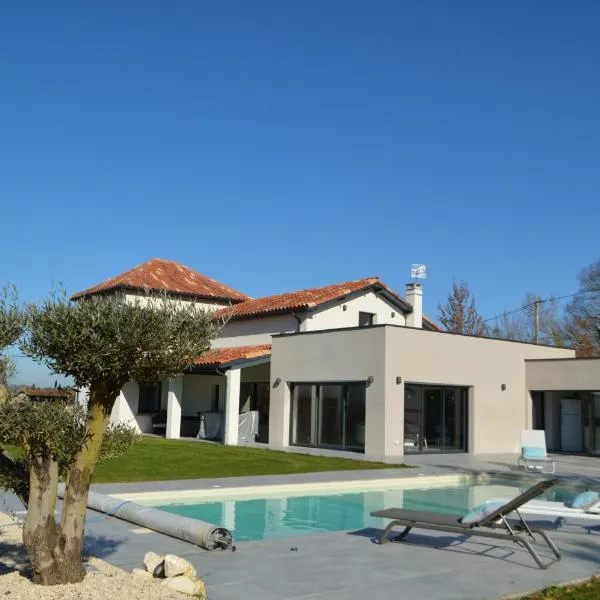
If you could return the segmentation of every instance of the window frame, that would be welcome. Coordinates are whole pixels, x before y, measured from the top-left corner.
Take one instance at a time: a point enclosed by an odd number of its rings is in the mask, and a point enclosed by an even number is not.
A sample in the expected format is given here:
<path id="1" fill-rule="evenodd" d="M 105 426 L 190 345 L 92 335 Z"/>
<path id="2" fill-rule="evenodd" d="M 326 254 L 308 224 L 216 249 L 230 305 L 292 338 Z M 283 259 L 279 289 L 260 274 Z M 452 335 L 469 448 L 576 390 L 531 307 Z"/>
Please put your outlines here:
<path id="1" fill-rule="evenodd" d="M 162 396 L 162 381 L 145 381 L 143 382 L 138 382 L 138 406 L 137 415 L 154 415 L 161 412 Z M 142 408 L 142 393 L 148 394 L 151 385 L 154 389 L 156 395 L 154 399 L 156 405 L 156 409 L 149 408 L 147 405 Z"/>
<path id="2" fill-rule="evenodd" d="M 359 311 L 358 316 L 358 326 L 361 327 L 370 327 L 374 325 L 375 325 L 375 313 L 373 313 L 365 311 Z M 366 325 L 361 322 L 364 317 L 368 317 L 367 318 L 369 322 Z"/>

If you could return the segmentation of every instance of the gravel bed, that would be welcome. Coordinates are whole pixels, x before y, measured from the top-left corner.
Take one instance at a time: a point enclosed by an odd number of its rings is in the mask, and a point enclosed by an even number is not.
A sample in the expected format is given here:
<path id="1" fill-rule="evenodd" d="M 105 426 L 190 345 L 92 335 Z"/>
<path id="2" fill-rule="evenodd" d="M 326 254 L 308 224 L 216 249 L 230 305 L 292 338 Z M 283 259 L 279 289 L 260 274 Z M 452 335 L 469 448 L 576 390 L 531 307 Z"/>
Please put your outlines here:
<path id="1" fill-rule="evenodd" d="M 138 600 L 190 600 L 191 597 L 165 588 L 157 582 L 135 578 L 129 573 L 96 558 L 90 558 L 87 563 L 88 573 L 82 583 L 46 587 L 34 584 L 23 574 L 28 566 L 28 560 L 22 546 L 22 529 L 7 515 L 0 512 L 0 598 L 31 600 L 113 600 L 117 599 Z"/>

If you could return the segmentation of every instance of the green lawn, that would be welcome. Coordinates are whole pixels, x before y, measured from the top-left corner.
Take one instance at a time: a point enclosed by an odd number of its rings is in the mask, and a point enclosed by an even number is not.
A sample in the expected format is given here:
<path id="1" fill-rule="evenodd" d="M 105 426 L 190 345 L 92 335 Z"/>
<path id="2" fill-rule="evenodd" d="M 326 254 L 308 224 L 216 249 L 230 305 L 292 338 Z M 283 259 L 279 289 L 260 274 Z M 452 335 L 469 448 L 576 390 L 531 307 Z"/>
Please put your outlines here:
<path id="1" fill-rule="evenodd" d="M 324 457 L 259 449 L 175 440 L 144 436 L 141 440 L 119 458 L 101 463 L 97 466 L 93 479 L 94 483 L 153 481 L 281 474 L 368 469 L 380 469 L 405 466 L 348 459 Z"/>
<path id="2" fill-rule="evenodd" d="M 600 578 L 594 578 L 584 583 L 573 585 L 552 587 L 524 597 L 520 600 L 600 600 Z"/>

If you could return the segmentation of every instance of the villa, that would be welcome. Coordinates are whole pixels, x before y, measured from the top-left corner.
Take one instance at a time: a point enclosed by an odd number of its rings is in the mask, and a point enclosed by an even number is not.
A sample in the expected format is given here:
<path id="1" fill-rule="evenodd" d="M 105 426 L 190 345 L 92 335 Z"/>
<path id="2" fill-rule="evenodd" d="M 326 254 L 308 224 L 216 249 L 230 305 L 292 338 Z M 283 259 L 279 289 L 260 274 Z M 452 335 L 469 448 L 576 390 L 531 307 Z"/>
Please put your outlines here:
<path id="1" fill-rule="evenodd" d="M 162 432 L 169 438 L 188 436 L 218 440 L 231 445 L 246 442 L 262 442 L 273 448 L 300 446 L 359 452 L 373 458 L 396 457 L 415 452 L 517 453 L 521 429 L 545 429 L 549 449 L 595 453 L 600 451 L 600 359 L 576 359 L 573 350 L 496 339 L 448 334 L 422 314 L 422 285 L 410 282 L 403 298 L 375 277 L 255 299 L 173 261 L 154 259 L 72 296 L 74 300 L 97 294 L 121 294 L 130 302 L 146 299 L 148 293 L 165 293 L 176 302 L 195 302 L 225 322 L 210 351 L 199 358 L 179 376 L 160 382 L 129 382 L 124 386 L 111 414 L 112 422 L 131 422 L 141 433 Z"/>

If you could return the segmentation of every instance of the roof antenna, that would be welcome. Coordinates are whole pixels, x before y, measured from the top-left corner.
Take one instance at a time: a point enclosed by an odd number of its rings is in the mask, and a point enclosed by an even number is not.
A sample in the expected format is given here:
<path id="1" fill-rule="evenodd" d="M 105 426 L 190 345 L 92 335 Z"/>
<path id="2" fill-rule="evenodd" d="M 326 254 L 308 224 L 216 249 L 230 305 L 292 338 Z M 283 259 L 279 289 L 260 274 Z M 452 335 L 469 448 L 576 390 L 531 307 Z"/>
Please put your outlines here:
<path id="1" fill-rule="evenodd" d="M 424 264 L 411 264 L 411 276 L 413 280 L 413 283 L 417 283 L 417 279 L 427 279 L 427 266 Z"/>

